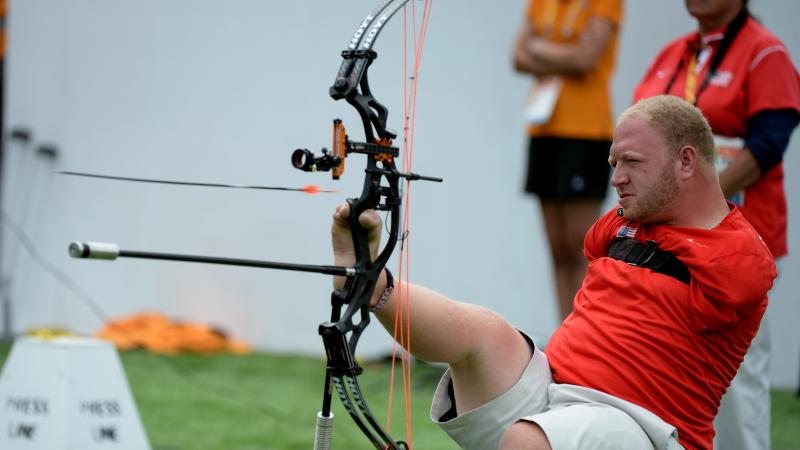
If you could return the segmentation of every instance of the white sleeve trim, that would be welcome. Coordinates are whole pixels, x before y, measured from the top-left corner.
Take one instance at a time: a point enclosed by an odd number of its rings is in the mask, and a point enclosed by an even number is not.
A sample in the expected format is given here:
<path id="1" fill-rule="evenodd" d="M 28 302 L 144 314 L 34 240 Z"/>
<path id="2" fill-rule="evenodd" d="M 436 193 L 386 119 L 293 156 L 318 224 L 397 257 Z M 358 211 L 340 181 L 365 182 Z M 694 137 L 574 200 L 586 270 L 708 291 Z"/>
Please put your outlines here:
<path id="1" fill-rule="evenodd" d="M 760 51 L 755 57 L 750 64 L 748 70 L 750 72 L 752 72 L 764 58 L 770 54 L 777 52 L 788 53 L 783 45 L 775 45 L 773 46 L 767 47 Z"/>

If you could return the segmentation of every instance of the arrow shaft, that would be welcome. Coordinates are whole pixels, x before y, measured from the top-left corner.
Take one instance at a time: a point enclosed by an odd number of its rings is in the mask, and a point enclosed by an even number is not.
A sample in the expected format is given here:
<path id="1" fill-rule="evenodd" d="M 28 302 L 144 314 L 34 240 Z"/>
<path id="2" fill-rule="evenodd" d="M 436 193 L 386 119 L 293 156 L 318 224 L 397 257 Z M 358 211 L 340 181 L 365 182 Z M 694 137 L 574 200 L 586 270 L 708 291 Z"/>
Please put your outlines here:
<path id="1" fill-rule="evenodd" d="M 247 185 L 231 184 L 181 181 L 169 180 L 151 179 L 147 178 L 129 177 L 95 174 L 70 171 L 60 171 L 59 174 L 112 180 L 151 183 L 175 185 L 208 187 L 225 188 L 249 189 L 303 192 L 306 190 L 299 188 L 293 188 L 269 186 Z M 323 193 L 328 191 L 320 190 Z"/>

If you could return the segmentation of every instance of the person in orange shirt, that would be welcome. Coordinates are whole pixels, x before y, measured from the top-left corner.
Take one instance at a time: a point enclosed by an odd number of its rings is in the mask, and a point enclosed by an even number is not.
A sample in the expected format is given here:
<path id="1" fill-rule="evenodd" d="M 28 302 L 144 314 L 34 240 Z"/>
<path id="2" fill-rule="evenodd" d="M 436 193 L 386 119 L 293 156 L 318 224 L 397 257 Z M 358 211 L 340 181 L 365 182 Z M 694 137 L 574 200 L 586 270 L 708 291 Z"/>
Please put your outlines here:
<path id="1" fill-rule="evenodd" d="M 582 246 L 584 234 L 599 215 L 609 184 L 609 167 L 606 161 L 613 131 L 612 110 L 609 89 L 616 53 L 617 39 L 622 13 L 622 0 L 532 0 L 513 52 L 515 70 L 534 76 L 534 84 L 528 97 L 525 114 L 529 127 L 529 159 L 526 191 L 539 197 L 553 262 L 557 295 L 562 320 L 572 311 L 572 299 L 579 288 L 586 269 Z"/>

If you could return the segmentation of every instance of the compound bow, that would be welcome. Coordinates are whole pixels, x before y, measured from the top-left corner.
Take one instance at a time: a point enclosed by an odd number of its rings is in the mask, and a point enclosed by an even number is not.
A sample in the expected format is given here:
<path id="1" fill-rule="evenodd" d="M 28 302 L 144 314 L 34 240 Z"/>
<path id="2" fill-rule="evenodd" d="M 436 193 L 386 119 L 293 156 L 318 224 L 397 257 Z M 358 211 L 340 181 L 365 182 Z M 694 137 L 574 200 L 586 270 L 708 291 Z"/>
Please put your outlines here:
<path id="1" fill-rule="evenodd" d="M 356 261 L 354 267 L 307 265 L 278 262 L 121 250 L 114 244 L 74 242 L 69 245 L 69 255 L 78 258 L 111 259 L 126 257 L 223 264 L 320 273 L 347 277 L 343 288 L 334 290 L 331 295 L 332 310 L 330 320 L 318 326 L 328 358 L 321 411 L 318 413 L 314 449 L 330 449 L 332 435 L 333 415 L 331 409 L 332 397 L 335 390 L 347 412 L 373 445 L 379 449 L 409 449 L 408 443 L 394 440 L 376 420 L 369 408 L 356 378 L 363 370 L 353 357 L 361 335 L 370 322 L 369 305 L 378 279 L 398 242 L 401 218 L 400 214 L 401 200 L 400 179 L 442 182 L 440 178 L 399 171 L 395 164 L 400 150 L 391 144 L 397 135 L 386 127 L 388 109 L 374 98 L 369 87 L 368 70 L 377 55 L 373 48 L 376 39 L 386 22 L 410 0 L 385 0 L 362 21 L 346 49 L 342 53 L 343 59 L 329 95 L 336 100 L 345 100 L 357 110 L 364 128 L 365 142 L 351 142 L 340 119 L 333 121 L 333 142 L 330 150 L 323 148 L 319 157 L 305 148 L 292 152 L 291 161 L 295 168 L 306 171 L 331 171 L 334 180 L 343 175 L 345 158 L 352 153 L 366 154 L 365 177 L 361 196 L 347 200 L 350 206 L 350 223 Z M 361 213 L 370 209 L 389 212 L 387 243 L 373 260 L 370 253 L 367 232 L 358 220 Z"/>

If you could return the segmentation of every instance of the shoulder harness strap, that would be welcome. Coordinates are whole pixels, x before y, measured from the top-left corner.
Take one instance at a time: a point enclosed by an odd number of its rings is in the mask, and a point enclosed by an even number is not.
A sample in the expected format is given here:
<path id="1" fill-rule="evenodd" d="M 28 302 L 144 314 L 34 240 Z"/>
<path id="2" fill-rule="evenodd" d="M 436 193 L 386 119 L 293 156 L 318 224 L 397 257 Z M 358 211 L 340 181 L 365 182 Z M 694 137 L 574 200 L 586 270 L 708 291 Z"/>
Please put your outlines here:
<path id="1" fill-rule="evenodd" d="M 673 254 L 667 251 L 659 249 L 655 241 L 649 240 L 645 244 L 633 238 L 621 237 L 613 240 L 608 250 L 607 255 L 612 258 L 620 260 L 632 266 L 646 268 L 654 271 L 674 278 L 688 285 L 690 282 L 691 276 L 687 267 Z"/>

